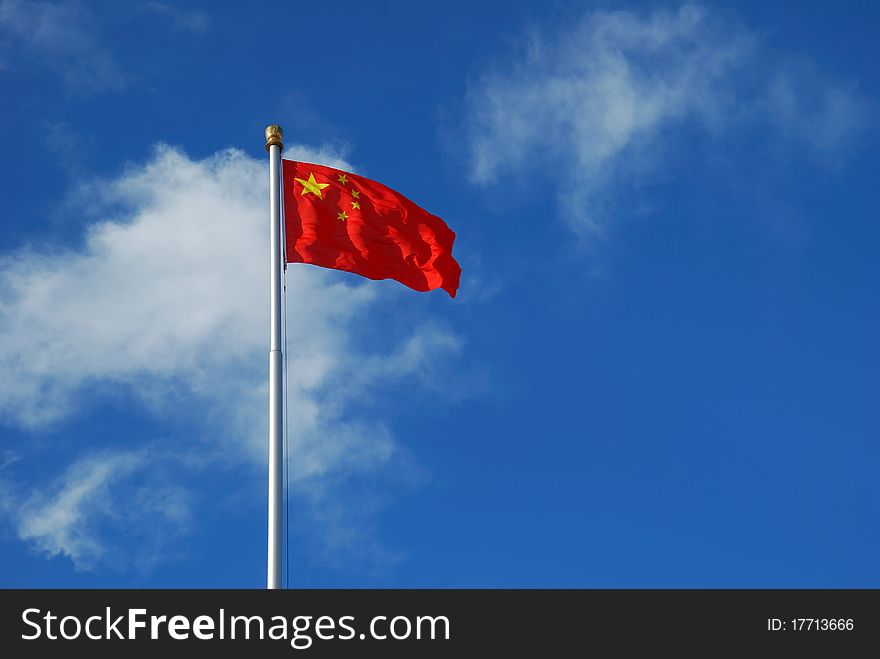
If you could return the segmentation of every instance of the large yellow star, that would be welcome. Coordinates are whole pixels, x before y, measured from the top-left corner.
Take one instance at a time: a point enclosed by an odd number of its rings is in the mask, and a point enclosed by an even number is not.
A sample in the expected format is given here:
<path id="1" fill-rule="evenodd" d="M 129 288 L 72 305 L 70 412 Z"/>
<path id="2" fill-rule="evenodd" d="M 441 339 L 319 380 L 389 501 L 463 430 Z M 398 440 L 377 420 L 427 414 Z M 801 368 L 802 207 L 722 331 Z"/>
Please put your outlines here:
<path id="1" fill-rule="evenodd" d="M 299 178 L 294 178 L 295 181 L 300 183 L 303 187 L 301 194 L 303 197 L 309 193 L 314 194 L 323 200 L 323 195 L 322 190 L 330 185 L 329 184 L 323 183 L 318 183 L 315 178 L 313 173 L 310 173 L 308 180 L 304 180 Z"/>

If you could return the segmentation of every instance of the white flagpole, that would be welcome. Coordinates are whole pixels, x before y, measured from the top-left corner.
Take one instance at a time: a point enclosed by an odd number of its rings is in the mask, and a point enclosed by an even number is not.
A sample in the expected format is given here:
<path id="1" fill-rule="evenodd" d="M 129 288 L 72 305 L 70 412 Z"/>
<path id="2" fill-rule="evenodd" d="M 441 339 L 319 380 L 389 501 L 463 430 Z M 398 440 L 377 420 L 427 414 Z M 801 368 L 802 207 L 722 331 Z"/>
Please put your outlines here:
<path id="1" fill-rule="evenodd" d="M 281 187 L 281 152 L 283 148 L 281 126 L 272 125 L 265 128 L 266 146 L 269 153 L 270 185 L 270 338 L 269 365 L 268 499 L 268 542 L 267 589 L 280 589 L 282 585 L 282 415 L 282 314 L 281 211 L 282 192 Z"/>

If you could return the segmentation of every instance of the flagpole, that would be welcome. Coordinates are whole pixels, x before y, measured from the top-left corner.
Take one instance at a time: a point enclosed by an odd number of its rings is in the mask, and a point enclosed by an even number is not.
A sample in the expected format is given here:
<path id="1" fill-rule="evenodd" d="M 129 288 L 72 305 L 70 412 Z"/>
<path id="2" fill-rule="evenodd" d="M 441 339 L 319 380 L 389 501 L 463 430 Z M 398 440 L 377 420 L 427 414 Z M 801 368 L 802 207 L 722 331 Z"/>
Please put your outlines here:
<path id="1" fill-rule="evenodd" d="M 281 152 L 283 148 L 281 126 L 271 125 L 265 129 L 266 148 L 269 153 L 270 188 L 270 309 L 268 469 L 268 540 L 267 589 L 280 589 L 282 585 L 282 430 L 283 425 L 282 394 L 282 316 L 281 210 Z"/>

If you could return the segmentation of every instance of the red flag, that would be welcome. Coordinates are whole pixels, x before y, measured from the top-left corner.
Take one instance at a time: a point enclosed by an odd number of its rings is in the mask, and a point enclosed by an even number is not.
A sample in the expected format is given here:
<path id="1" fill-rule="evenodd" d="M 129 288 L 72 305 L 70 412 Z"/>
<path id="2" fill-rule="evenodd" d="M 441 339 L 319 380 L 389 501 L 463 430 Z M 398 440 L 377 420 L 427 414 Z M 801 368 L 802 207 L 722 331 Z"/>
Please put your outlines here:
<path id="1" fill-rule="evenodd" d="M 393 279 L 420 292 L 441 288 L 454 297 L 459 284 L 461 268 L 451 255 L 455 234 L 440 218 L 429 213 L 402 195 L 377 182 L 351 173 L 320 165 L 283 160 L 283 191 L 288 263 L 305 263 L 351 272 L 372 279 Z"/>

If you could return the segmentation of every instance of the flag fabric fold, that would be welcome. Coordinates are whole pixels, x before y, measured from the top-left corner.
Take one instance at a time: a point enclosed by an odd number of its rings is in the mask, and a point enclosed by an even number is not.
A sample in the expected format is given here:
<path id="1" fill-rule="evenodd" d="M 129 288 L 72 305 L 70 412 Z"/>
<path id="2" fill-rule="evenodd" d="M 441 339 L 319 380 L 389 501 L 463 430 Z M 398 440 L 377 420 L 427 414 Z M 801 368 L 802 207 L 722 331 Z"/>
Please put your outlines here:
<path id="1" fill-rule="evenodd" d="M 352 173 L 320 165 L 283 160 L 283 191 L 286 237 L 286 259 L 288 263 L 306 263 L 351 272 L 374 280 L 393 279 L 415 290 L 426 291 L 441 288 L 455 298 L 462 270 L 452 255 L 455 233 L 438 217 L 429 213 L 402 195 L 380 183 Z"/>

